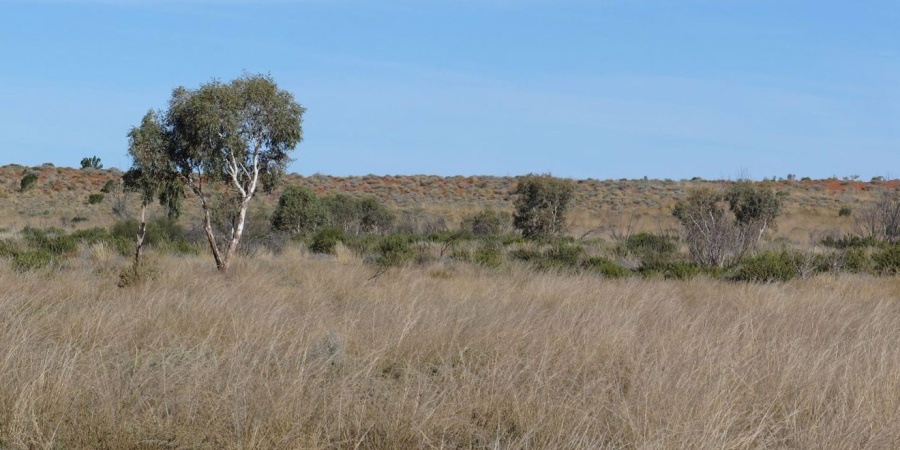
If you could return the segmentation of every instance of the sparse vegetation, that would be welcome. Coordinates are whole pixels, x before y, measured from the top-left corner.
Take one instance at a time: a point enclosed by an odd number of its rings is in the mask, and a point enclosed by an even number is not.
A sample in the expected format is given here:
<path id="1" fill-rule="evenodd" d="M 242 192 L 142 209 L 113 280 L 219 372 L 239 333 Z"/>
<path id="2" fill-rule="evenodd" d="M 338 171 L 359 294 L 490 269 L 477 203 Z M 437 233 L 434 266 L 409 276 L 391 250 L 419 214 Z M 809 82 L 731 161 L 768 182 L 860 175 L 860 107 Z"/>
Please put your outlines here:
<path id="1" fill-rule="evenodd" d="M 9 214 L 0 233 L 0 318 L 0 346 L 14 352 L 0 360 L 0 448 L 261 447 L 383 447 L 616 448 L 831 447 L 835 441 L 858 447 L 894 442 L 900 434 L 892 405 L 897 397 L 894 310 L 900 250 L 885 237 L 859 233 L 834 213 L 843 205 L 854 205 L 853 220 L 896 181 L 886 180 L 875 190 L 836 191 L 843 181 L 793 182 L 791 197 L 781 197 L 777 216 L 767 216 L 764 229 L 750 212 L 766 201 L 728 202 L 729 183 L 699 181 L 667 184 L 650 180 L 574 183 L 579 207 L 566 211 L 568 232 L 538 238 L 509 234 L 500 212 L 512 208 L 514 199 L 498 180 L 383 178 L 292 177 L 289 186 L 306 186 L 327 213 L 319 227 L 292 240 L 269 229 L 279 197 L 263 198 L 248 220 L 247 238 L 281 240 L 240 255 L 238 269 L 214 284 L 201 281 L 216 272 L 199 258 L 206 234 L 159 211 L 146 218 L 147 261 L 139 266 L 129 261 L 140 220 L 118 221 L 110 212 L 86 208 L 84 198 L 121 174 L 48 167 L 33 169 L 41 180 L 39 189 L 7 197 L 34 212 Z M 709 187 L 717 196 L 713 205 L 735 228 L 752 224 L 754 245 L 732 263 L 707 268 L 692 261 L 689 238 L 676 232 L 679 217 L 666 215 L 670 205 L 689 199 L 687 185 Z M 444 207 L 413 201 L 410 189 L 431 187 L 451 183 L 464 201 Z M 618 237 L 582 233 L 629 214 L 636 219 Z M 236 215 L 212 216 L 217 230 L 225 230 Z M 590 209 L 597 195 L 607 197 L 609 211 Z M 186 224 L 204 215 L 199 208 L 186 207 Z M 65 198 L 65 209 L 53 210 L 53 198 Z M 364 197 L 373 218 L 363 220 Z M 89 225 L 70 219 L 90 214 Z M 21 166 L 8 179 L 18 180 Z"/>

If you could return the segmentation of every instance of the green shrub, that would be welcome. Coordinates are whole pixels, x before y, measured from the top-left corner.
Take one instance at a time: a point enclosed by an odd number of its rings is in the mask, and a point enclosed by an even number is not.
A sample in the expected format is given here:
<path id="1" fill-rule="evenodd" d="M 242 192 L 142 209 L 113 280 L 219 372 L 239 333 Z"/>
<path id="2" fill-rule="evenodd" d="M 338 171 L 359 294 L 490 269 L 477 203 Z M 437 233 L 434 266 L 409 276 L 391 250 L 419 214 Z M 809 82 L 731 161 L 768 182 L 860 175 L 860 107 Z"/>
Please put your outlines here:
<path id="1" fill-rule="evenodd" d="M 380 202 L 374 197 L 367 197 L 360 200 L 359 205 L 359 219 L 361 231 L 367 233 L 384 234 L 390 232 L 396 221 L 396 214 Z"/>
<path id="2" fill-rule="evenodd" d="M 100 227 L 94 227 L 89 229 L 77 230 L 70 235 L 76 242 L 83 243 L 88 245 L 100 242 L 108 242 L 112 240 L 112 236 L 108 230 Z"/>
<path id="3" fill-rule="evenodd" d="M 843 206 L 839 208 L 838 216 L 841 217 L 850 217 L 852 214 L 852 208 L 848 206 Z"/>
<path id="4" fill-rule="evenodd" d="M 19 249 L 17 245 L 13 242 L 9 240 L 5 239 L 0 239 L 0 257 L 11 257 L 18 253 Z"/>
<path id="5" fill-rule="evenodd" d="M 466 217 L 461 221 L 460 229 L 471 234 L 476 237 L 498 236 L 505 231 L 509 219 L 507 215 L 490 209 L 486 209 L 474 214 Z"/>
<path id="6" fill-rule="evenodd" d="M 20 184 L 20 191 L 23 192 L 31 188 L 37 183 L 38 177 L 35 173 L 28 173 L 21 179 Z"/>
<path id="7" fill-rule="evenodd" d="M 80 161 L 81 169 L 93 168 L 94 169 L 102 169 L 103 167 L 100 158 L 96 156 L 86 157 Z"/>
<path id="8" fill-rule="evenodd" d="M 309 250 L 314 253 L 335 255 L 337 244 L 344 239 L 344 233 L 343 229 L 333 228 L 326 228 L 319 231 L 313 236 L 309 245 Z"/>
<path id="9" fill-rule="evenodd" d="M 413 236 L 402 234 L 394 234 L 382 238 L 377 245 L 377 253 L 375 262 L 379 266 L 384 268 L 391 267 L 400 267 L 410 262 L 414 257 L 416 253 L 412 245 L 417 239 Z"/>
<path id="10" fill-rule="evenodd" d="M 131 264 L 121 270 L 117 284 L 119 288 L 139 285 L 155 278 L 158 274 L 158 269 L 145 262 L 138 264 Z"/>
<path id="11" fill-rule="evenodd" d="M 900 244 L 895 244 L 886 247 L 872 254 L 871 258 L 874 268 L 878 273 L 885 274 L 895 274 L 900 273 Z"/>
<path id="12" fill-rule="evenodd" d="M 841 269 L 849 272 L 858 273 L 868 272 L 872 267 L 872 262 L 866 249 L 864 248 L 848 248 L 843 252 Z"/>
<path id="13" fill-rule="evenodd" d="M 34 250 L 30 251 L 18 252 L 12 256 L 13 268 L 19 272 L 25 272 L 33 270 L 37 270 L 48 266 L 52 261 L 52 255 L 47 250 Z"/>
<path id="14" fill-rule="evenodd" d="M 77 240 L 71 236 L 65 234 L 63 230 L 56 228 L 38 229 L 27 227 L 22 230 L 23 238 L 27 246 L 32 249 L 38 251 L 42 250 L 54 255 L 62 255 L 72 253 L 77 250 Z"/>
<path id="15" fill-rule="evenodd" d="M 802 275 L 810 275 L 828 270 L 827 261 L 823 255 L 806 254 L 795 251 L 784 250 L 779 252 L 765 252 L 745 258 L 741 261 L 736 278 L 737 280 L 753 282 L 763 282 L 788 281 Z"/>
<path id="16" fill-rule="evenodd" d="M 593 257 L 587 259 L 582 263 L 582 267 L 586 270 L 593 273 L 597 273 L 607 278 L 623 278 L 631 276 L 631 271 L 605 258 L 599 257 Z"/>
<path id="17" fill-rule="evenodd" d="M 685 280 L 690 279 L 702 273 L 710 273 L 713 269 L 709 268 L 705 269 L 703 267 L 684 261 L 656 259 L 649 259 L 642 262 L 639 272 L 646 277 L 661 276 L 666 279 L 672 279 Z"/>
<path id="18" fill-rule="evenodd" d="M 883 244 L 875 236 L 869 236 L 863 237 L 849 234 L 839 238 L 835 238 L 832 236 L 827 236 L 820 242 L 823 246 L 840 249 L 859 248 L 878 247 Z"/>
<path id="19" fill-rule="evenodd" d="M 306 187 L 298 186 L 290 186 L 281 194 L 271 220 L 272 229 L 294 235 L 313 233 L 326 224 L 328 220 L 328 212 L 320 200 L 312 190 Z"/>
<path id="20" fill-rule="evenodd" d="M 517 196 L 514 204 L 515 212 L 513 219 L 513 226 L 520 231 L 524 237 L 531 239 L 537 239 L 561 234 L 565 226 L 566 214 L 574 197 L 575 189 L 574 183 L 570 180 L 556 178 L 549 175 L 535 175 L 531 174 L 519 180 L 513 194 Z"/>
<path id="21" fill-rule="evenodd" d="M 104 199 L 104 194 L 100 193 L 93 193 L 89 194 L 87 202 L 92 205 L 101 203 Z"/>
<path id="22" fill-rule="evenodd" d="M 345 194 L 338 193 L 324 197 L 321 201 L 323 206 L 327 212 L 328 220 L 330 227 L 340 229 L 347 233 L 357 233 L 360 229 L 360 221 L 361 213 L 360 200 Z"/>
<path id="23" fill-rule="evenodd" d="M 625 247 L 629 253 L 636 255 L 642 258 L 666 258 L 675 253 L 677 249 L 677 245 L 674 239 L 668 236 L 652 234 L 653 233 L 637 233 L 627 238 L 625 242 Z"/>
<path id="24" fill-rule="evenodd" d="M 503 257 L 502 247 L 497 243 L 485 243 L 477 248 L 474 253 L 473 258 L 474 262 L 482 266 L 494 268 L 498 267 L 502 265 Z"/>
<path id="25" fill-rule="evenodd" d="M 537 270 L 546 270 L 577 269 L 581 267 L 581 261 L 584 251 L 582 246 L 563 240 L 551 244 L 548 248 L 541 250 L 533 248 L 521 248 L 510 252 L 510 257 L 519 260 L 532 264 Z"/>
<path id="26" fill-rule="evenodd" d="M 115 191 L 118 185 L 118 183 L 114 180 L 108 180 L 101 189 L 100 192 L 103 193 L 107 193 L 105 194 L 111 193 Z"/>

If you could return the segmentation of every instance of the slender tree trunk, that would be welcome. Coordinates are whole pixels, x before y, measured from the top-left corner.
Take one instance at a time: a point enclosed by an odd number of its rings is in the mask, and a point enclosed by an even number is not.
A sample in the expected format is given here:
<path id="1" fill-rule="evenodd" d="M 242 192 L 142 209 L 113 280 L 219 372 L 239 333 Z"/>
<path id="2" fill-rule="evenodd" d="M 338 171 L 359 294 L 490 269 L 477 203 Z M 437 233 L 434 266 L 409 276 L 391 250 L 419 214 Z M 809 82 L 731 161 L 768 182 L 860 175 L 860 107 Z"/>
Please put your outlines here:
<path id="1" fill-rule="evenodd" d="M 221 272 L 226 272 L 228 268 L 227 261 L 223 260 L 220 254 L 211 223 L 211 217 L 209 208 L 205 201 L 203 202 L 204 220 L 204 230 L 207 237 L 210 248 L 216 263 L 217 269 Z"/>
<path id="2" fill-rule="evenodd" d="M 242 200 L 239 212 L 225 256 L 224 261 L 226 268 L 230 265 L 242 236 L 245 227 L 246 215 L 250 198 L 246 198 Z"/>
<path id="3" fill-rule="evenodd" d="M 139 265 L 141 264 L 143 247 L 146 231 L 146 214 L 147 202 L 142 200 L 141 209 L 141 219 L 139 231 L 136 236 L 135 245 L 135 257 L 134 262 L 135 266 Z"/>

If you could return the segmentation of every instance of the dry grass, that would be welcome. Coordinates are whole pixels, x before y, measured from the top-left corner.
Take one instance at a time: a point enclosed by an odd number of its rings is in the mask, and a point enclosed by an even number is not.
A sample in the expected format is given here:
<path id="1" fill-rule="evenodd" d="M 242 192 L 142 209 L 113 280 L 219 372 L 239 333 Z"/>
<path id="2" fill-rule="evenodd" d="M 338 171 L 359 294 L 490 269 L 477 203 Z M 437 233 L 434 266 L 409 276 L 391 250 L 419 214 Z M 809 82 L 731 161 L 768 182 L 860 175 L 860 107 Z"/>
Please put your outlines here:
<path id="1" fill-rule="evenodd" d="M 298 253 L 241 261 L 229 276 L 217 276 L 208 257 L 158 257 L 159 278 L 145 285 L 117 290 L 109 254 L 98 248 L 58 271 L 21 275 L 0 264 L 0 448 L 624 448 L 628 449 L 897 448 L 900 438 L 900 279 L 849 276 L 823 277 L 776 285 L 730 284 L 698 278 L 689 282 L 637 280 L 611 281 L 590 277 L 530 273 L 517 267 L 501 273 L 444 265 L 408 268 L 367 283 L 371 269 L 352 259 L 321 259 Z"/>

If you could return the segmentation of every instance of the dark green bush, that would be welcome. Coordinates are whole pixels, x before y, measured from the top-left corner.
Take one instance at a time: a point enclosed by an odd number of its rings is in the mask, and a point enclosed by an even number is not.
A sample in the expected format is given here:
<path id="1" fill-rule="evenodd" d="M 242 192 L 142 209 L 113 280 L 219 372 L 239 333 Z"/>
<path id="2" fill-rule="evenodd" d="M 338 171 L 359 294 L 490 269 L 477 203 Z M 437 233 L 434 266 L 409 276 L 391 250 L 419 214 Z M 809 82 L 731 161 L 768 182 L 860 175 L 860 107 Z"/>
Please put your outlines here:
<path id="1" fill-rule="evenodd" d="M 476 237 L 498 236 L 505 231 L 510 220 L 507 214 L 495 211 L 491 209 L 485 209 L 475 214 L 465 217 L 460 224 L 460 229 L 471 234 Z"/>
<path id="2" fill-rule="evenodd" d="M 100 192 L 106 194 L 111 193 L 115 191 L 118 185 L 118 183 L 114 180 L 108 180 L 101 189 Z"/>
<path id="3" fill-rule="evenodd" d="M 646 233 L 638 233 L 628 237 L 625 242 L 625 247 L 628 252 L 644 259 L 649 258 L 668 258 L 676 252 L 677 248 L 677 244 L 675 239 L 671 237 L 663 235 L 658 235 L 644 232 Z"/>
<path id="4" fill-rule="evenodd" d="M 377 265 L 384 268 L 391 267 L 400 267 L 410 262 L 415 257 L 416 252 L 412 244 L 418 239 L 414 236 L 403 234 L 393 234 L 382 238 L 377 245 L 377 253 L 375 261 Z"/>
<path id="5" fill-rule="evenodd" d="M 737 281 L 762 282 L 788 281 L 802 275 L 809 275 L 826 271 L 829 267 L 824 255 L 807 254 L 795 251 L 786 250 L 778 252 L 765 252 L 744 258 L 741 262 L 736 277 Z"/>
<path id="6" fill-rule="evenodd" d="M 606 258 L 598 257 L 592 257 L 583 261 L 582 266 L 585 270 L 593 273 L 597 273 L 608 278 L 623 278 L 631 276 L 631 271 L 613 262 Z"/>
<path id="7" fill-rule="evenodd" d="M 856 273 L 868 272 L 872 267 L 872 262 L 865 248 L 848 248 L 843 252 L 841 270 Z"/>
<path id="8" fill-rule="evenodd" d="M 847 206 L 843 206 L 839 208 L 838 216 L 841 217 L 850 217 L 852 214 L 852 208 Z"/>
<path id="9" fill-rule="evenodd" d="M 20 184 L 20 191 L 23 192 L 31 188 L 37 183 L 38 177 L 35 173 L 28 173 L 21 179 Z"/>
<path id="10" fill-rule="evenodd" d="M 551 243 L 550 246 L 542 250 L 531 247 L 527 247 L 514 250 L 509 254 L 511 258 L 529 263 L 539 270 L 577 269 L 581 267 L 581 262 L 584 250 L 580 245 L 564 240 L 561 240 Z"/>
<path id="11" fill-rule="evenodd" d="M 328 220 L 328 212 L 314 191 L 306 187 L 298 186 L 290 186 L 281 194 L 271 220 L 272 229 L 294 235 L 313 233 L 326 224 Z"/>
<path id="12" fill-rule="evenodd" d="M 13 266 L 14 269 L 19 272 L 25 272 L 40 269 L 49 266 L 53 259 L 51 253 L 46 250 L 40 249 L 38 250 L 25 251 L 15 253 L 12 258 Z"/>
<path id="13" fill-rule="evenodd" d="M 515 204 L 515 213 L 513 217 L 513 226 L 521 232 L 524 237 L 531 239 L 538 239 L 561 234 L 565 226 L 566 214 L 574 198 L 575 186 L 571 180 L 556 178 L 549 175 L 532 175 L 520 178 L 513 193 L 516 197 Z"/>
<path id="14" fill-rule="evenodd" d="M 92 205 L 101 203 L 104 199 L 104 194 L 100 193 L 93 193 L 89 194 L 87 202 Z"/>
<path id="15" fill-rule="evenodd" d="M 885 274 L 895 274 L 900 273 L 900 244 L 895 244 L 886 247 L 872 254 L 871 258 L 874 268 L 878 273 Z"/>
<path id="16" fill-rule="evenodd" d="M 857 235 L 851 235 L 849 234 L 839 238 L 835 238 L 834 236 L 826 236 L 821 242 L 822 245 L 833 248 L 842 249 L 856 248 L 879 247 L 883 243 L 873 236 L 862 237 Z"/>
<path id="17" fill-rule="evenodd" d="M 120 288 L 139 285 L 155 278 L 158 274 L 158 269 L 145 262 L 138 264 L 131 264 L 124 268 L 120 273 L 117 285 Z"/>
<path id="18" fill-rule="evenodd" d="M 71 236 L 67 235 L 63 230 L 56 228 L 39 229 L 27 227 L 22 230 L 22 236 L 27 246 L 32 249 L 38 251 L 42 250 L 48 252 L 53 255 L 62 255 L 72 253 L 77 250 L 77 241 Z"/>
<path id="19" fill-rule="evenodd" d="M 503 261 L 503 257 L 502 246 L 497 243 L 485 243 L 476 249 L 473 256 L 474 262 L 482 266 L 494 268 L 501 266 Z"/>
<path id="20" fill-rule="evenodd" d="M 112 240 L 112 236 L 108 230 L 100 227 L 94 227 L 89 229 L 77 230 L 70 235 L 76 242 L 83 243 L 88 245 L 100 242 L 108 242 Z"/>
<path id="21" fill-rule="evenodd" d="M 666 279 L 672 279 L 685 280 L 690 279 L 702 273 L 714 273 L 715 269 L 702 267 L 692 263 L 684 261 L 657 259 L 649 259 L 641 263 L 639 271 L 643 276 L 648 277 L 661 276 Z"/>
<path id="22" fill-rule="evenodd" d="M 314 253 L 335 255 L 337 244 L 344 239 L 344 230 L 337 228 L 326 228 L 317 232 L 312 238 L 309 245 L 309 250 Z"/>

